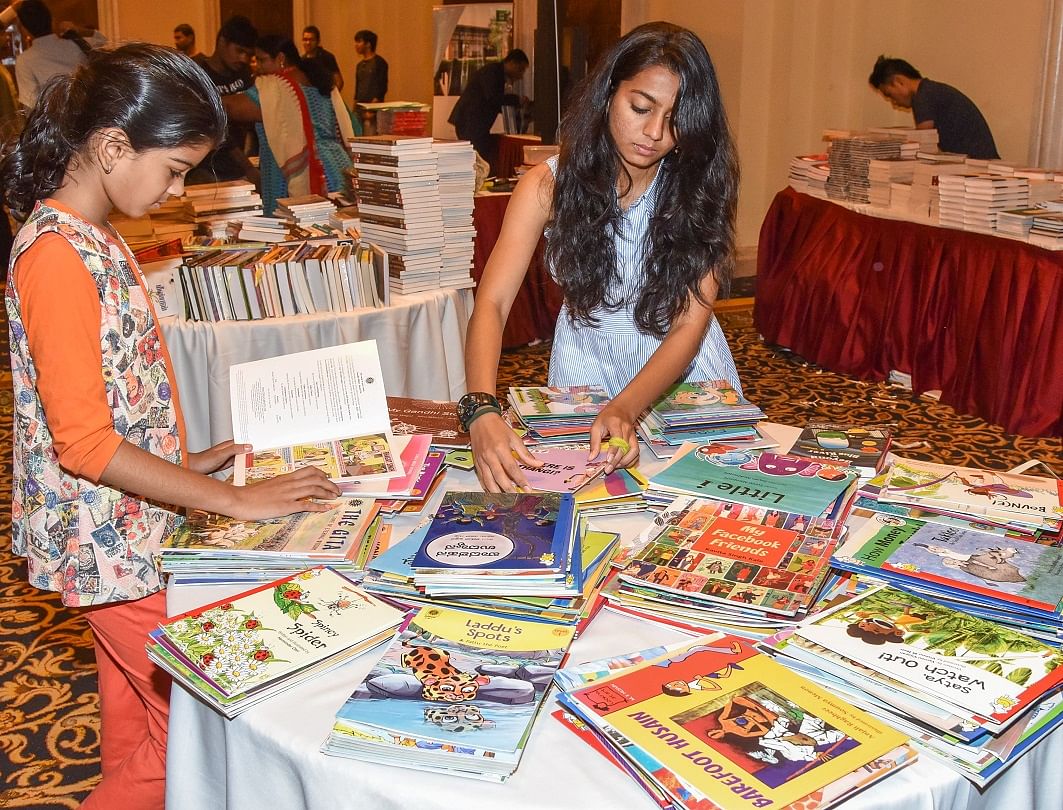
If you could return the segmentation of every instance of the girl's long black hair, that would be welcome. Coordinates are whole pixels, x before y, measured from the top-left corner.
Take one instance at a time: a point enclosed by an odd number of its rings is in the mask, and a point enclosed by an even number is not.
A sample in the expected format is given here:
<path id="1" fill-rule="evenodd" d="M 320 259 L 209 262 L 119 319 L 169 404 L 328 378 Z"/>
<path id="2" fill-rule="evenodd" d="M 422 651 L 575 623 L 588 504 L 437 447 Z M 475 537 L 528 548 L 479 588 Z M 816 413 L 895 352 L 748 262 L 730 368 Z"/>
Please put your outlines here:
<path id="1" fill-rule="evenodd" d="M 27 216 L 35 202 L 51 195 L 62 185 L 68 167 L 79 158 L 92 133 L 112 127 L 124 131 L 134 151 L 176 147 L 198 143 L 219 144 L 226 131 L 226 117 L 218 92 L 209 77 L 192 59 L 171 49 L 146 43 L 131 43 L 112 49 L 95 49 L 88 54 L 87 61 L 71 74 L 58 76 L 46 84 L 18 139 L 6 145 L 0 161 L 0 181 L 5 201 L 16 216 Z"/>
<path id="2" fill-rule="evenodd" d="M 641 286 L 633 313 L 638 330 L 662 339 L 676 318 L 686 310 L 691 294 L 701 301 L 700 284 L 710 272 L 725 292 L 733 273 L 734 221 L 738 182 L 737 158 L 722 103 L 716 73 L 707 50 L 695 34 L 671 23 L 653 22 L 634 28 L 607 53 L 577 89 L 560 128 L 561 148 L 555 182 L 546 256 L 561 285 L 573 322 L 594 325 L 593 310 L 600 306 L 617 310 L 625 302 L 608 300 L 607 289 L 619 273 L 614 239 L 621 217 L 616 187 L 630 181 L 609 131 L 608 106 L 620 83 L 651 67 L 661 66 L 678 76 L 679 87 L 671 119 L 677 147 L 663 159 L 658 180 L 657 206 L 649 226 Z"/>

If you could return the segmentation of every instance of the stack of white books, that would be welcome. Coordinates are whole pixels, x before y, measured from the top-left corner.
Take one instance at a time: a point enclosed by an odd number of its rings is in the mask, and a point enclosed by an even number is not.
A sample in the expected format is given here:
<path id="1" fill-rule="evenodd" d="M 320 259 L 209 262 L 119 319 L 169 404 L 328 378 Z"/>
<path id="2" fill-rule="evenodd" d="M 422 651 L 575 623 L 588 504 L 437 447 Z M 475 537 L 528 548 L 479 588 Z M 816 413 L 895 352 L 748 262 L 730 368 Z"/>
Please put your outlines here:
<path id="1" fill-rule="evenodd" d="M 991 234 L 996 228 L 997 216 L 1000 211 L 1022 207 L 1029 204 L 1029 181 L 1025 178 L 1010 177 L 1002 174 L 990 173 L 991 174 L 965 178 L 965 190 L 963 224 L 964 229 Z"/>
<path id="2" fill-rule="evenodd" d="M 473 219 L 475 183 L 475 153 L 470 142 L 437 139 L 432 143 L 437 159 L 439 179 L 439 195 L 443 218 L 444 243 L 441 255 L 440 288 L 467 288 L 476 286 L 470 272 L 473 262 L 475 230 Z"/>
<path id="3" fill-rule="evenodd" d="M 868 172 L 869 186 L 869 202 L 876 207 L 890 207 L 892 203 L 892 188 L 894 184 L 903 183 L 910 185 L 914 169 L 915 160 L 900 158 L 902 159 L 874 159 L 869 162 Z"/>
<path id="4" fill-rule="evenodd" d="M 439 288 L 444 238 L 438 166 L 432 138 L 396 135 L 354 137 L 350 142 L 353 161 L 351 173 L 353 191 L 357 199 L 362 235 L 388 252 L 392 292 L 409 293 Z"/>
<path id="5" fill-rule="evenodd" d="M 185 214 L 197 227 L 198 231 L 207 233 L 212 236 L 223 237 L 230 222 L 239 221 L 246 217 L 262 216 L 262 199 L 252 183 L 242 180 L 224 182 L 187 186 L 182 200 Z"/>
<path id="6" fill-rule="evenodd" d="M 291 225 L 304 226 L 327 223 L 335 208 L 334 204 L 327 198 L 312 194 L 298 197 L 278 198 L 274 215 Z"/>
<path id="7" fill-rule="evenodd" d="M 814 169 L 820 168 L 824 169 L 822 182 L 825 183 L 829 172 L 829 163 L 827 154 L 798 155 L 791 159 L 789 174 L 789 186 L 799 192 L 813 194 L 811 177 Z"/>
<path id="8" fill-rule="evenodd" d="M 921 158 L 913 168 L 912 189 L 910 193 L 908 213 L 914 218 L 921 220 L 929 219 L 932 223 L 938 222 L 938 183 L 942 176 L 967 173 L 969 169 L 963 161 L 962 156 L 953 156 L 946 160 L 926 160 Z"/>

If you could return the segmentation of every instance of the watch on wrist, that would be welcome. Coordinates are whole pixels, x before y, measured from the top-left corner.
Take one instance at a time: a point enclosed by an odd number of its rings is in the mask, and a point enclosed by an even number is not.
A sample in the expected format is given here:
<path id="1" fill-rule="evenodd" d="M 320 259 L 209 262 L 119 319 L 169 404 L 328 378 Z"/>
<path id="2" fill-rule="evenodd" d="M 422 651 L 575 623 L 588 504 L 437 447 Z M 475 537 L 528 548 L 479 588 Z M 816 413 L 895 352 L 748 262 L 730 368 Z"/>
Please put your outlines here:
<path id="1" fill-rule="evenodd" d="M 498 399 L 494 396 L 485 392 L 470 392 L 460 398 L 457 405 L 457 416 L 463 430 L 467 432 L 472 421 L 481 409 L 491 409 L 495 412 L 501 413 L 501 408 Z"/>

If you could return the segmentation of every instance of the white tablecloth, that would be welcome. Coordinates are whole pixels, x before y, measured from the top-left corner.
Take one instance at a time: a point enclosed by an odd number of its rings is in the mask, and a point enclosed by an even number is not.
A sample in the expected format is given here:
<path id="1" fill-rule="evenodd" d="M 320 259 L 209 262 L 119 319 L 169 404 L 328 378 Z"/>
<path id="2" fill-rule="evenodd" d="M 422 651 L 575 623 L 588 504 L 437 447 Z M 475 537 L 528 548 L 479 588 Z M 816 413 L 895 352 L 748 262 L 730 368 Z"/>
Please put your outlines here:
<path id="1" fill-rule="evenodd" d="M 406 296 L 393 295 L 391 307 L 251 321 L 193 322 L 166 319 L 161 323 L 176 375 L 190 450 L 197 451 L 232 437 L 229 385 L 229 367 L 236 364 L 285 354 L 370 339 L 377 340 L 387 392 L 391 395 L 430 399 L 453 400 L 465 393 L 464 340 L 473 300 L 469 290 L 438 290 Z"/>
<path id="2" fill-rule="evenodd" d="M 202 810 L 206 808 L 312 810 L 393 808 L 397 810 L 542 810 L 549 807 L 577 810 L 653 810 L 656 806 L 628 777 L 548 715 L 557 705 L 548 695 L 547 710 L 538 717 L 519 770 L 503 785 L 328 756 L 320 752 L 335 714 L 379 657 L 379 649 L 228 721 L 180 687 L 173 687 L 167 763 L 167 810 Z M 1063 803 L 1063 736 L 1058 730 L 1010 768 L 984 795 L 958 774 L 926 757 L 851 799 L 844 805 L 847 810 L 1060 810 Z M 680 637 L 671 630 L 605 610 L 572 646 L 572 664 L 645 648 Z M 178 586 L 168 590 L 168 605 L 171 615 L 230 596 L 244 586 Z M 646 517 L 614 517 L 600 523 L 602 529 L 621 531 L 627 539 L 638 533 Z M 448 489 L 475 488 L 473 474 L 448 472 Z M 396 538 L 411 530 L 418 517 L 407 515 L 397 521 Z"/>

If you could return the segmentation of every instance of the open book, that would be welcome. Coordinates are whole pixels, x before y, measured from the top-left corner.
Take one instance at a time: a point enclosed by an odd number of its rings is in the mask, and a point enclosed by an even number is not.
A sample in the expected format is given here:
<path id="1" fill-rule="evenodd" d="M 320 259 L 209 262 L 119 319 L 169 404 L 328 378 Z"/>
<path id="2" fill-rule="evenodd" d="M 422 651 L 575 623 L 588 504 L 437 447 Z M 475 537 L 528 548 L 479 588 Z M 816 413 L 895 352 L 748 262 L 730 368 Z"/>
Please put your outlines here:
<path id="1" fill-rule="evenodd" d="M 234 441 L 253 445 L 254 452 L 236 457 L 234 481 L 237 485 L 278 476 L 306 466 L 317 466 L 336 482 L 398 477 L 405 472 L 392 432 L 376 342 L 372 340 L 280 356 L 236 365 L 230 368 L 230 390 Z"/>

